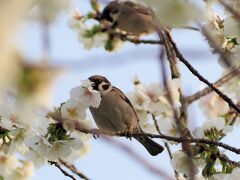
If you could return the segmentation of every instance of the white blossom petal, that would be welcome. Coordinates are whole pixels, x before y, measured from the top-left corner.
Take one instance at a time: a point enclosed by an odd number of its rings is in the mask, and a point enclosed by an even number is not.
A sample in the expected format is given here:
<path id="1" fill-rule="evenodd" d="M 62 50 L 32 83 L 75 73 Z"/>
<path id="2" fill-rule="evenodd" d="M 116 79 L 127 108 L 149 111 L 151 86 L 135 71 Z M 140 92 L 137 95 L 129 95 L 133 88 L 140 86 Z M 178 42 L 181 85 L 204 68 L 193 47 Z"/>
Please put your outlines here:
<path id="1" fill-rule="evenodd" d="M 188 155 L 181 151 L 176 151 L 178 152 L 173 153 L 172 158 L 172 164 L 175 170 L 181 173 L 183 173 L 187 175 L 188 177 L 191 173 L 191 169 L 192 170 L 189 166 L 190 157 L 189 159 Z M 195 170 L 195 174 L 197 174 L 198 170 L 196 168 Z"/>
<path id="2" fill-rule="evenodd" d="M 86 81 L 82 81 L 82 85 L 80 86 L 74 87 L 76 88 L 71 89 L 70 93 L 70 97 L 78 101 L 86 107 L 88 107 L 87 108 L 91 106 L 96 108 L 100 105 L 101 99 L 101 97 L 100 92 L 97 91 L 92 89 L 91 82 L 88 80 L 84 80 Z"/>

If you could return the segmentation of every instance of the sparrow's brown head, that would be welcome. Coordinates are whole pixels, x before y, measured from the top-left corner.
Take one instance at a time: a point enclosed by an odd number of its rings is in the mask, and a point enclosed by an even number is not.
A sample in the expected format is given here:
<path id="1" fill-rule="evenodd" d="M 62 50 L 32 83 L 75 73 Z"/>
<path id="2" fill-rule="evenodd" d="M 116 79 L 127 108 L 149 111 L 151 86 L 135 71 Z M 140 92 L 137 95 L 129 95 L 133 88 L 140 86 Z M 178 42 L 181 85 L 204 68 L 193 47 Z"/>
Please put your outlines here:
<path id="1" fill-rule="evenodd" d="M 103 76 L 99 75 L 94 75 L 88 78 L 92 83 L 92 85 L 93 89 L 99 91 L 101 93 L 105 93 L 109 91 L 112 87 L 112 86 L 108 79 Z"/>

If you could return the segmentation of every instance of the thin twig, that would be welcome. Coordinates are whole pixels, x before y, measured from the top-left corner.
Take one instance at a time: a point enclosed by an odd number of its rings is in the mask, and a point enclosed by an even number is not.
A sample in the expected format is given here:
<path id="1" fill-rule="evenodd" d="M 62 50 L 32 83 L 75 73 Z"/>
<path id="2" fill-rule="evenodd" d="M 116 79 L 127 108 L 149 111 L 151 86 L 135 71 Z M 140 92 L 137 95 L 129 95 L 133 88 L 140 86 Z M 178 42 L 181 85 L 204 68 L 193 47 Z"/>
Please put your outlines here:
<path id="1" fill-rule="evenodd" d="M 154 124 L 158 133 L 160 134 L 158 135 L 162 135 L 162 134 L 158 125 L 155 115 L 151 114 L 152 116 L 152 118 L 154 122 Z"/>
<path id="2" fill-rule="evenodd" d="M 236 110 L 230 109 L 228 113 L 226 114 L 229 115 L 233 115 L 232 119 L 229 124 L 230 126 L 234 126 L 236 122 L 239 117 L 239 114 L 234 111 Z M 237 103 L 238 106 L 240 106 L 240 99 Z"/>
<path id="3" fill-rule="evenodd" d="M 190 138 L 185 139 L 182 137 L 173 137 L 165 135 L 158 135 L 149 133 L 145 133 L 145 135 L 149 136 L 151 138 L 158 138 L 180 143 L 184 142 L 191 143 L 198 143 L 202 144 L 213 145 L 224 148 L 225 149 L 237 154 L 240 154 L 240 149 L 234 147 L 224 143 L 206 139 Z M 126 132 L 117 132 L 115 133 L 107 131 L 95 129 L 89 129 L 91 130 L 79 128 L 76 125 L 76 130 L 78 130 L 84 133 L 91 134 L 97 134 L 99 137 L 100 133 L 102 135 L 114 136 L 123 137 L 128 137 Z M 235 166 L 240 167 L 239 163 L 229 160 L 228 161 Z M 142 136 L 142 133 L 133 133 L 132 136 Z M 221 157 L 222 159 L 224 158 L 222 157 Z"/>
<path id="4" fill-rule="evenodd" d="M 180 143 L 184 141 L 186 141 L 190 143 L 200 143 L 212 145 L 216 145 L 217 146 L 222 147 L 237 154 L 240 154 L 240 149 L 236 148 L 226 144 L 220 142 L 204 139 L 186 138 L 178 137 L 174 137 L 163 135 L 158 135 L 149 133 L 145 133 L 145 135 L 149 136 L 151 138 L 156 138 L 165 139 L 169 141 L 179 142 Z M 108 131 L 101 129 L 87 129 L 87 128 L 82 126 L 78 121 L 71 121 L 71 126 L 74 126 L 76 130 L 86 134 L 101 135 L 115 136 L 124 137 L 129 137 L 126 132 L 114 132 Z M 57 112 L 52 112 L 47 114 L 49 116 L 59 123 L 63 123 L 64 121 L 65 120 L 61 117 L 61 113 Z M 141 136 L 142 138 L 142 133 L 132 133 L 132 136 Z"/>
<path id="5" fill-rule="evenodd" d="M 117 29 L 113 28 L 111 24 L 103 24 L 102 22 L 101 26 L 102 24 L 101 30 L 102 32 L 106 32 L 111 36 L 120 38 L 123 41 L 127 41 L 131 42 L 135 44 L 149 44 L 153 45 L 154 44 L 158 44 L 156 45 L 162 44 L 162 41 L 160 40 L 151 40 L 139 39 L 139 36 L 133 36 L 133 34 L 130 34 L 126 32 L 119 30 L 115 30 Z M 99 21 L 101 24 L 101 19 L 98 17 L 101 17 L 101 12 L 97 12 L 97 17 L 96 15 L 95 20 Z M 196 30 L 197 29 L 192 27 L 192 29 Z M 188 28 L 190 28 L 189 26 Z"/>
<path id="6" fill-rule="evenodd" d="M 164 61 L 164 50 L 161 46 L 159 57 L 159 59 L 161 67 L 161 72 L 162 72 L 161 76 L 163 80 L 164 88 L 166 89 L 167 95 L 168 100 L 170 105 L 172 109 L 174 119 L 177 125 L 180 124 L 180 120 L 178 116 L 178 112 L 174 104 L 174 102 L 171 93 L 169 85 L 167 81 L 167 74 Z M 162 32 L 160 27 L 158 27 L 158 30 L 159 36 L 162 40 L 167 52 L 169 52 L 167 49 L 168 49 L 166 39 L 164 33 Z M 167 55 L 170 56 L 171 56 L 170 53 Z M 171 57 L 168 58 L 171 59 Z"/>
<path id="7" fill-rule="evenodd" d="M 189 69 L 189 71 L 201 81 L 207 85 L 220 96 L 223 100 L 227 102 L 230 107 L 231 107 L 239 113 L 240 113 L 240 110 L 238 106 L 233 102 L 231 98 L 230 98 L 216 87 L 213 83 L 210 82 L 205 78 L 190 64 L 183 56 L 178 49 L 177 45 L 175 43 L 171 38 L 170 40 L 171 42 L 177 55 L 177 56 L 182 63 Z"/>
<path id="8" fill-rule="evenodd" d="M 165 48 L 165 50 L 167 57 L 168 60 L 170 65 L 171 75 L 172 79 L 176 78 L 180 78 L 180 74 L 177 64 L 177 59 L 176 55 L 171 46 L 171 45 L 167 39 L 167 37 L 165 37 L 165 34 L 169 33 L 168 32 L 167 28 L 166 30 L 165 28 L 164 32 L 159 32 L 159 35 L 161 35 L 160 39 L 161 38 L 162 38 L 163 44 Z M 161 58 L 165 58 L 162 56 L 162 57 L 160 56 Z"/>
<path id="9" fill-rule="evenodd" d="M 219 159 L 232 165 L 236 167 L 240 168 L 240 163 L 229 159 L 226 155 L 218 153 L 217 155 L 216 153 L 216 155 Z"/>
<path id="10" fill-rule="evenodd" d="M 187 106 L 186 99 L 183 94 L 183 90 L 182 87 L 179 87 L 179 95 L 181 105 L 180 108 L 180 113 L 179 117 L 180 121 L 179 122 L 179 126 L 182 130 L 183 135 L 187 137 L 187 136 L 191 137 L 191 134 L 189 130 L 188 129 L 188 119 Z M 172 78 L 179 78 L 179 80 L 181 76 L 180 71 L 178 67 L 177 60 L 176 61 L 177 57 L 176 54 L 169 39 L 172 39 L 172 37 L 169 31 L 167 30 L 165 30 L 166 36 L 167 36 L 166 39 L 169 45 L 168 45 L 171 49 L 167 50 L 173 55 L 171 57 L 173 58 L 172 63 L 170 60 L 170 64 L 174 67 L 172 73 Z"/>
<path id="11" fill-rule="evenodd" d="M 103 31 L 106 31 L 111 35 L 115 37 L 117 37 L 121 39 L 123 41 L 127 41 L 131 42 L 135 44 L 158 44 L 156 45 L 162 44 L 162 41 L 160 40 L 151 40 L 139 39 L 135 37 L 130 37 L 132 36 L 126 33 L 120 32 L 122 31 L 117 31 L 113 29 L 109 28 L 108 29 L 104 28 L 103 27 Z"/>
<path id="12" fill-rule="evenodd" d="M 179 88 L 180 102 L 181 103 L 180 110 L 179 120 L 180 121 L 176 122 L 178 126 L 178 130 L 183 138 L 186 138 L 191 137 L 191 134 L 187 126 L 188 122 L 187 105 L 185 101 L 185 99 L 183 95 L 183 91 L 181 87 Z M 181 75 L 179 70 L 177 62 L 177 58 L 173 48 L 170 41 L 169 43 L 169 41 L 168 37 L 171 37 L 170 31 L 164 27 L 161 27 L 165 29 L 164 32 L 166 35 L 166 37 L 162 36 L 165 40 L 166 44 L 164 44 L 165 46 L 166 51 L 168 55 L 168 59 L 170 64 L 170 67 L 172 75 L 172 79 L 177 78 L 179 78 L 180 80 Z M 189 162 L 189 169 L 191 170 L 190 179 L 194 179 L 195 169 L 196 169 L 195 165 L 192 160 L 192 155 L 190 147 L 188 142 L 182 142 L 182 146 L 183 150 L 187 153 L 190 158 L 188 164 Z M 166 143 L 166 147 L 169 153 L 170 153 L 170 157 L 172 157 L 169 145 L 167 144 Z M 175 170 L 174 169 L 176 179 L 179 179 L 179 175 L 177 171 Z"/>
<path id="13" fill-rule="evenodd" d="M 152 118 L 154 122 L 157 132 L 158 130 L 159 135 L 163 135 L 162 134 L 158 125 L 155 115 L 152 114 Z M 164 145 L 167 150 L 168 154 L 170 158 L 171 161 L 172 159 L 172 153 L 168 143 L 166 142 L 165 141 Z M 179 173 L 174 169 L 175 178 L 178 180 L 179 178 Z"/>
<path id="14" fill-rule="evenodd" d="M 208 87 L 204 88 L 204 89 L 197 92 L 190 96 L 186 97 L 186 100 L 187 104 L 190 104 L 195 101 L 208 94 L 212 92 L 214 90 L 210 87 Z M 229 81 L 233 78 L 238 74 L 238 70 L 236 70 L 240 68 L 238 67 L 239 68 L 235 68 L 231 71 L 222 77 L 214 83 L 212 84 L 216 87 L 219 87 L 223 85 L 225 83 Z"/>
<path id="15" fill-rule="evenodd" d="M 236 123 L 237 119 L 239 116 L 236 112 L 235 114 L 231 121 L 229 125 L 232 126 Z"/>
<path id="16" fill-rule="evenodd" d="M 170 141 L 181 143 L 181 142 L 196 143 L 201 143 L 205 144 L 218 146 L 228 150 L 237 154 L 240 154 L 240 149 L 236 148 L 224 143 L 206 139 L 191 138 L 175 137 L 164 135 L 163 134 L 159 135 L 149 133 L 145 133 L 145 135 L 149 136 L 151 138 L 157 138 L 164 139 Z M 88 134 L 103 135 L 113 136 L 126 137 L 130 137 L 126 135 L 126 132 L 111 132 L 103 130 L 95 129 L 90 129 L 90 130 L 79 127 L 79 125 L 76 121 L 75 125 L 75 129 L 81 132 Z M 132 136 L 142 136 L 142 133 L 132 133 Z"/>
<path id="17" fill-rule="evenodd" d="M 205 144 L 218 146 L 228 150 L 237 154 L 240 154 L 240 149 L 236 148 L 224 143 L 211 140 L 205 139 L 191 138 L 185 139 L 181 137 L 175 137 L 167 136 L 162 134 L 162 135 L 146 134 L 147 135 L 152 138 L 158 138 L 165 139 L 169 141 L 180 142 L 178 143 L 186 141 L 190 143 L 201 143 Z"/>
<path id="18" fill-rule="evenodd" d="M 74 165 L 70 164 L 65 161 L 61 159 L 58 160 L 61 162 L 62 166 L 63 165 L 69 169 L 74 173 L 80 177 L 81 178 L 87 180 L 91 180 L 82 173 L 80 172 L 79 171 Z"/>
<path id="19" fill-rule="evenodd" d="M 77 180 L 74 176 L 70 174 L 66 171 L 56 162 L 52 161 L 48 161 L 51 165 L 55 165 L 64 175 L 72 179 L 73 180 Z"/>
<path id="20" fill-rule="evenodd" d="M 158 135 L 149 133 L 145 133 L 145 135 L 150 137 L 151 138 L 158 138 L 180 143 L 184 142 L 193 143 L 200 143 L 205 144 L 218 146 L 237 154 L 240 154 L 240 149 L 234 147 L 224 143 L 210 140 L 206 139 L 189 138 L 177 137 L 173 137 L 165 135 Z M 70 124 L 73 125 L 74 125 L 75 129 L 76 130 L 86 134 L 91 134 L 100 136 L 101 135 L 113 136 L 124 137 L 129 137 L 128 133 L 124 132 L 112 132 L 104 130 L 96 129 L 87 129 L 83 127 L 76 121 L 74 122 L 70 122 L 75 124 Z M 63 123 L 63 119 L 60 118 L 60 117 L 52 115 L 51 117 L 56 121 L 60 123 Z M 142 133 L 132 133 L 132 136 L 138 136 L 142 137 Z"/>
<path id="21" fill-rule="evenodd" d="M 167 95 L 169 103 L 172 109 L 175 122 L 178 126 L 178 130 L 181 136 L 182 137 L 186 139 L 190 133 L 187 132 L 189 132 L 186 126 L 187 126 L 187 114 L 186 109 L 185 102 L 182 95 L 182 91 L 181 89 L 179 90 L 181 103 L 183 102 L 181 110 L 180 108 L 181 114 L 179 118 L 178 113 L 178 112 L 175 106 L 174 102 L 167 80 L 167 75 L 165 66 L 164 61 L 164 53 L 163 48 L 161 48 L 160 53 L 159 59 L 160 61 L 162 74 L 163 82 L 165 88 L 167 92 Z M 176 59 L 177 59 L 176 53 L 173 48 L 171 42 L 169 41 L 169 37 L 171 38 L 170 34 L 167 28 L 161 24 L 155 15 L 153 11 L 152 12 L 152 16 L 155 23 L 155 27 L 160 39 L 163 41 L 163 45 L 164 45 L 168 60 L 169 60 L 172 73 L 172 78 L 179 78 L 180 74 L 177 67 L 177 63 Z M 192 152 L 190 148 L 189 144 L 186 140 L 180 143 L 182 143 L 182 148 L 190 158 L 189 157 L 188 165 L 190 172 L 189 178 L 193 180 L 195 179 L 194 177 L 196 168 L 194 163 L 192 159 Z"/>
<path id="22" fill-rule="evenodd" d="M 202 29 L 202 33 L 206 38 L 209 42 L 210 45 L 211 43 L 211 47 L 213 47 L 216 53 L 217 52 L 219 54 L 221 58 L 228 67 L 232 67 L 231 57 L 230 59 L 226 52 L 224 48 L 220 47 L 217 43 L 217 41 L 215 37 L 213 37 L 207 29 L 207 28 L 203 26 Z M 200 24 L 199 22 L 199 26 L 201 26 Z"/>
<path id="23" fill-rule="evenodd" d="M 139 162 L 139 164 L 143 165 L 144 166 L 151 172 L 156 175 L 160 177 L 162 177 L 166 179 L 174 179 L 172 178 L 168 175 L 168 174 L 154 166 L 143 158 L 143 157 L 137 154 L 137 153 L 127 146 L 117 141 L 114 141 L 113 139 L 106 137 L 104 137 L 103 140 L 114 145 L 115 146 L 123 150 L 127 154 L 134 159 Z"/>
<path id="24" fill-rule="evenodd" d="M 127 38 L 123 38 L 120 40 L 126 41 L 126 40 L 135 44 L 153 44 L 151 45 L 156 44 L 162 44 L 162 41 L 155 40 L 151 40 L 137 39 L 126 37 Z"/>
<path id="25" fill-rule="evenodd" d="M 218 0 L 219 3 L 223 5 L 226 9 L 238 19 L 240 20 L 240 12 L 234 9 L 234 7 L 233 7 L 229 4 L 227 3 L 223 0 Z"/>
<path id="26" fill-rule="evenodd" d="M 204 151 L 209 152 L 211 153 L 211 157 L 212 155 L 214 159 L 217 158 L 235 167 L 240 167 L 240 163 L 229 159 L 225 154 L 221 154 L 218 150 L 217 152 L 211 148 L 210 149 L 207 147 L 202 146 L 199 144 L 196 145 L 204 149 Z"/>
<path id="27" fill-rule="evenodd" d="M 200 29 L 196 27 L 190 26 L 177 26 L 179 27 L 174 27 L 174 29 L 184 29 L 196 31 L 200 31 Z"/>

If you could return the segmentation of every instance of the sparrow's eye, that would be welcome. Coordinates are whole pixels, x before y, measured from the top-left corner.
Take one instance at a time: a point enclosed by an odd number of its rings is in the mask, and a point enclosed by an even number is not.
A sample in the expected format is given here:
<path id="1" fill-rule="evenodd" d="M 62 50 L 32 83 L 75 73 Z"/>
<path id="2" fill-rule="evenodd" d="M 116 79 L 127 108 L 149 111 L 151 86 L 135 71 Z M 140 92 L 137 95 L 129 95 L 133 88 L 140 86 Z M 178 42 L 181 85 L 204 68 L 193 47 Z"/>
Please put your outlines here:
<path id="1" fill-rule="evenodd" d="M 110 13 L 112 14 L 113 14 L 113 15 L 118 13 L 118 10 L 114 10 Z"/>
<path id="2" fill-rule="evenodd" d="M 91 86 L 92 86 L 94 90 L 98 90 L 98 85 L 94 82 L 92 82 Z"/>

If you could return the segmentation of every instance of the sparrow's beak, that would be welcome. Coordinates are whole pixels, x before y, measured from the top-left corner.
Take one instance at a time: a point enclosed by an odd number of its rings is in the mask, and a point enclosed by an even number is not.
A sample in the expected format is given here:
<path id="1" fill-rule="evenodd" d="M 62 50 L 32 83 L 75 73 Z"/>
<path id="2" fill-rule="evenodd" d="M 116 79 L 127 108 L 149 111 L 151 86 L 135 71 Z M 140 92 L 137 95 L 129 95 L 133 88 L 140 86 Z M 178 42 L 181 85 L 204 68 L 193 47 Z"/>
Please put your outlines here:
<path id="1" fill-rule="evenodd" d="M 109 9 L 105 9 L 102 14 L 100 18 L 102 20 L 106 20 L 110 22 L 114 21 L 113 20 L 110 14 L 111 14 L 110 10 Z"/>

